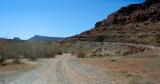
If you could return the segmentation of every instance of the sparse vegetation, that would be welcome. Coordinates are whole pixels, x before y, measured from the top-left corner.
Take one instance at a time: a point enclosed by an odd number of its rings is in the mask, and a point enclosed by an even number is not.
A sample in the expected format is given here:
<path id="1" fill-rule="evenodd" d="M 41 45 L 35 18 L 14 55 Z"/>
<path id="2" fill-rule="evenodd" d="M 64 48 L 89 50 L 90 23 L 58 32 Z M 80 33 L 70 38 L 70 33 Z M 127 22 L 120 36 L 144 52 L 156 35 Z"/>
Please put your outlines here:
<path id="1" fill-rule="evenodd" d="M 156 37 L 156 42 L 160 44 L 160 34 L 157 34 Z"/>
<path id="2" fill-rule="evenodd" d="M 87 55 L 83 52 L 78 52 L 77 54 L 77 58 L 85 58 L 86 56 Z"/>
<path id="3" fill-rule="evenodd" d="M 62 55 L 63 53 L 63 51 L 61 50 L 57 50 L 56 53 L 56 55 Z"/>
<path id="4" fill-rule="evenodd" d="M 33 61 L 35 61 L 40 58 L 54 58 L 56 54 L 57 55 L 62 55 L 63 53 L 63 47 L 59 47 L 60 44 L 56 42 L 31 42 L 23 41 L 23 42 L 18 40 L 8 41 L 10 40 L 1 39 L 0 42 L 0 64 L 4 66 L 5 66 L 4 61 L 7 59 L 12 59 L 13 61 L 13 63 L 17 63 L 17 64 L 21 63 L 21 58 L 27 58 Z"/>
<path id="5" fill-rule="evenodd" d="M 104 42 L 105 38 L 104 36 L 98 36 L 95 41 L 100 42 Z"/>
<path id="6" fill-rule="evenodd" d="M 115 59 L 110 60 L 113 62 L 114 62 L 118 61 Z"/>
<path id="7" fill-rule="evenodd" d="M 0 39 L 0 83 L 4 81 L 7 84 L 27 84 L 25 83 L 36 84 L 58 83 L 65 84 L 73 84 L 77 83 L 84 84 L 149 84 L 160 84 L 160 17 L 160 0 L 141 0 L 133 1 L 128 1 L 124 4 L 131 3 L 136 3 L 124 7 L 114 12 L 101 21 L 97 22 L 93 28 L 84 32 L 77 34 L 77 35 L 65 38 L 42 36 L 37 35 L 27 40 L 21 40 L 20 38 L 16 37 L 12 39 L 5 39 L 7 38 Z M 106 2 L 97 3 L 85 0 L 88 2 L 81 2 L 81 1 L 74 3 L 67 2 L 63 2 L 63 4 L 58 4 L 52 0 L 45 2 L 45 0 L 38 2 L 32 0 L 25 2 L 14 1 L 4 0 L 1 7 L 2 24 L 2 35 L 6 33 L 11 33 L 11 37 L 12 37 L 19 32 L 18 35 L 24 33 L 29 32 L 28 34 L 38 33 L 42 34 L 48 34 L 52 35 L 48 30 L 55 30 L 54 27 L 66 27 L 67 28 L 71 27 L 71 33 L 63 34 L 64 35 L 70 34 L 77 30 L 72 28 L 80 23 L 75 23 L 76 19 L 81 19 L 81 15 L 85 11 L 90 11 L 88 10 L 83 10 L 87 7 L 92 10 L 95 8 L 101 10 L 99 13 L 104 10 L 100 8 L 106 8 Z M 22 31 L 21 30 L 15 31 L 21 27 L 28 28 L 30 29 Z M 7 71 L 7 69 L 14 69 L 18 70 L 17 73 L 13 73 L 13 71 Z M 113 4 L 116 0 L 107 5 L 108 7 Z M 78 11 L 78 13 L 70 15 L 68 15 L 72 13 Z M 115 10 L 112 7 L 108 12 Z M 117 7 L 123 5 L 116 3 Z M 60 9 L 58 8 L 65 4 L 67 4 Z M 21 71 L 25 67 L 31 67 Z M 53 11 L 56 13 L 53 18 Z M 56 22 L 51 22 L 54 18 Z M 69 13 L 66 12 L 66 9 L 69 10 Z M 46 26 L 47 30 L 42 28 Z M 62 28 L 61 32 L 66 30 Z M 76 7 L 76 3 L 80 4 Z M 8 72 L 5 73 L 2 71 L 6 71 Z M 92 6 L 88 5 L 92 3 Z M 94 4 L 100 4 L 97 6 Z M 68 6 L 70 8 L 64 8 Z M 14 28 L 12 29 L 6 29 L 8 28 Z M 80 6 L 81 5 L 84 5 L 84 7 Z M 35 32 L 30 32 L 31 31 L 37 31 Z M 70 16 L 74 16 L 73 18 Z M 94 12 L 90 13 L 93 14 Z M 82 19 L 87 20 L 83 18 Z"/>
<path id="8" fill-rule="evenodd" d="M 7 59 L 6 53 L 5 53 L 7 45 L 8 44 L 6 40 L 4 39 L 0 39 L 0 64 L 3 66 L 7 65 L 4 63 L 5 59 Z"/>

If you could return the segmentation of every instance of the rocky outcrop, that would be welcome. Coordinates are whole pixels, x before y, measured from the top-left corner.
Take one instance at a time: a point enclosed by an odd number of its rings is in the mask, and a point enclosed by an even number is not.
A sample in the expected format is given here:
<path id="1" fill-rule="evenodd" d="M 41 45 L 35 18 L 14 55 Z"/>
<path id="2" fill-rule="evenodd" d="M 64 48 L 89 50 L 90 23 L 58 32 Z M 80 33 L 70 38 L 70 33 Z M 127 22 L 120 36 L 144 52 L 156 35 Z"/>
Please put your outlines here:
<path id="1" fill-rule="evenodd" d="M 127 6 L 129 7 L 124 7 L 122 8 L 117 12 L 113 14 L 108 17 L 107 22 L 110 24 L 108 25 L 113 24 L 125 24 L 137 22 L 143 22 L 149 20 L 156 21 L 158 20 L 159 22 L 160 18 L 160 4 L 156 4 L 149 7 L 141 4 L 136 4 L 132 5 Z"/>
<path id="2" fill-rule="evenodd" d="M 112 14 L 108 16 L 108 18 L 102 21 L 96 23 L 95 28 L 102 26 L 108 26 L 114 24 L 127 24 L 137 22 L 143 22 L 149 20 L 155 21 L 159 21 L 160 19 L 160 4 L 156 3 L 158 4 L 146 5 L 144 4 L 146 3 L 141 3 L 143 4 L 136 4 L 128 5 L 127 7 L 123 7 L 119 10 L 117 12 L 113 13 Z"/>
<path id="3" fill-rule="evenodd" d="M 103 42 L 101 41 L 118 42 L 125 42 L 140 43 L 153 44 L 157 44 L 157 38 L 160 38 L 159 36 L 160 32 L 160 5 L 159 0 L 146 0 L 146 2 L 145 3 L 137 4 L 133 4 L 126 6 L 128 7 L 123 7 L 119 10 L 113 13 L 106 18 L 108 19 L 105 19 L 96 23 L 94 28 L 90 30 L 83 32 L 79 35 L 74 36 L 66 39 L 68 40 L 79 41 L 98 41 Z M 159 42 L 158 44 L 160 44 Z"/>
<path id="4" fill-rule="evenodd" d="M 160 0 L 146 0 L 145 4 L 146 2 L 146 5 L 151 5 L 156 3 L 160 3 Z"/>

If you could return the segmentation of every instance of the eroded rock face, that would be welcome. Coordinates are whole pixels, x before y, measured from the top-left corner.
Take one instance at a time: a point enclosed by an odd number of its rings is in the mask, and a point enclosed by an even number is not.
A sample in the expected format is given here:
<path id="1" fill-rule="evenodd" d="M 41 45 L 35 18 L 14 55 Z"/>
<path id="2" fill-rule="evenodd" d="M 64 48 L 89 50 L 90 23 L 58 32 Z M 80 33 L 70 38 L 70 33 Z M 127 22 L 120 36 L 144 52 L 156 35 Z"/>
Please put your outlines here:
<path id="1" fill-rule="evenodd" d="M 160 0 L 151 0 L 147 1 L 145 3 L 128 5 L 127 7 L 123 7 L 119 10 L 116 12 L 115 12 L 108 16 L 108 18 L 103 20 L 96 23 L 94 28 L 90 30 L 84 32 L 79 35 L 69 38 L 70 39 L 76 41 L 98 41 L 99 37 L 103 37 L 103 41 L 112 42 L 127 42 L 138 43 L 157 44 L 156 42 L 157 36 L 159 36 L 158 34 L 160 34 Z M 147 4 L 149 5 L 146 5 Z M 160 46 L 160 43 L 159 44 Z"/>
<path id="2" fill-rule="evenodd" d="M 114 13 L 110 15 L 109 16 L 107 20 L 107 21 L 110 25 L 113 24 L 125 24 L 136 21 L 140 13 L 137 11 L 136 10 L 145 10 L 145 6 L 144 6 L 140 4 L 133 4 L 135 5 L 130 5 L 127 7 L 122 7 L 121 9 Z M 136 11 L 136 14 L 134 14 L 135 12 Z"/>
<path id="3" fill-rule="evenodd" d="M 107 19 L 102 20 L 104 21 L 100 21 L 95 24 L 95 28 L 98 28 L 104 26 L 109 26 L 114 24 L 118 24 L 123 25 L 131 23 L 144 22 L 149 20 L 150 21 L 159 21 L 160 19 L 160 0 L 146 0 L 146 2 L 145 3 L 137 4 L 133 4 L 126 6 L 128 7 L 123 7 L 119 10 L 118 11 L 111 14 L 107 17 Z M 145 5 L 148 4 L 150 5 Z"/>
<path id="4" fill-rule="evenodd" d="M 146 2 L 144 2 L 148 5 L 151 5 L 156 3 L 160 3 L 160 0 L 146 0 Z"/>
<path id="5" fill-rule="evenodd" d="M 130 5 L 126 7 L 122 7 L 121 9 L 114 13 L 108 16 L 108 19 L 105 20 L 101 22 L 98 22 L 95 27 L 106 25 L 106 26 L 114 24 L 123 24 L 121 25 L 137 22 L 143 22 L 149 20 L 155 21 L 159 21 L 160 19 L 160 4 L 155 4 L 151 6 L 147 6 L 144 4 L 134 4 Z"/>

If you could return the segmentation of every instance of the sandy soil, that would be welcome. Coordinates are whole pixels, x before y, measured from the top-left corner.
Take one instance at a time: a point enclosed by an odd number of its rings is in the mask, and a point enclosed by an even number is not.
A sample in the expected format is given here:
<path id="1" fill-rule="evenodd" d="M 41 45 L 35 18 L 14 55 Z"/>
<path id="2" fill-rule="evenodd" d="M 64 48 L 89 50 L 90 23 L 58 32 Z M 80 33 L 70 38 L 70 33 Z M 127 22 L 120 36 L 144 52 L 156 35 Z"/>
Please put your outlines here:
<path id="1" fill-rule="evenodd" d="M 160 84 L 160 61 L 160 57 L 154 58 L 156 57 L 150 58 L 145 58 L 147 57 L 141 58 L 132 58 L 126 57 L 128 58 L 105 58 L 107 59 L 103 58 L 87 59 L 79 60 L 80 63 L 89 64 L 89 65 L 99 67 L 97 68 L 102 69 L 107 72 L 105 73 L 110 73 L 110 78 L 115 78 L 115 80 L 123 80 L 123 82 L 119 82 L 118 84 Z"/>
<path id="2" fill-rule="evenodd" d="M 6 66 L 1 66 L 0 64 L 0 75 L 10 74 L 22 71 L 30 69 L 35 67 L 39 64 L 38 61 L 35 62 L 27 60 L 28 59 L 22 59 L 22 61 L 24 61 L 19 64 L 14 64 L 13 65 L 12 60 L 8 59 L 10 60 L 6 60 L 5 62 Z M 41 62 L 40 60 L 39 62 Z"/>

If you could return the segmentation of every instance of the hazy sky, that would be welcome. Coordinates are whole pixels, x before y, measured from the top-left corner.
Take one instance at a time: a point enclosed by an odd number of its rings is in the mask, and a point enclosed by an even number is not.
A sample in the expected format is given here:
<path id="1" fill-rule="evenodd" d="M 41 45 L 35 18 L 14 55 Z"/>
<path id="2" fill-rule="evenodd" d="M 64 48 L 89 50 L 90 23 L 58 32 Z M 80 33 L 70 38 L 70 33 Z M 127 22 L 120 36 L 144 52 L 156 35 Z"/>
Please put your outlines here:
<path id="1" fill-rule="evenodd" d="M 64 37 L 71 36 L 75 34 L 79 34 L 81 32 L 92 28 L 97 21 L 105 19 L 107 15 L 119 9 L 121 8 L 119 7 L 125 6 L 132 3 L 136 3 L 143 2 L 143 0 L 0 0 L 0 37 L 6 37 L 8 38 L 19 37 L 23 39 L 27 39 L 35 35 L 53 36 Z"/>

